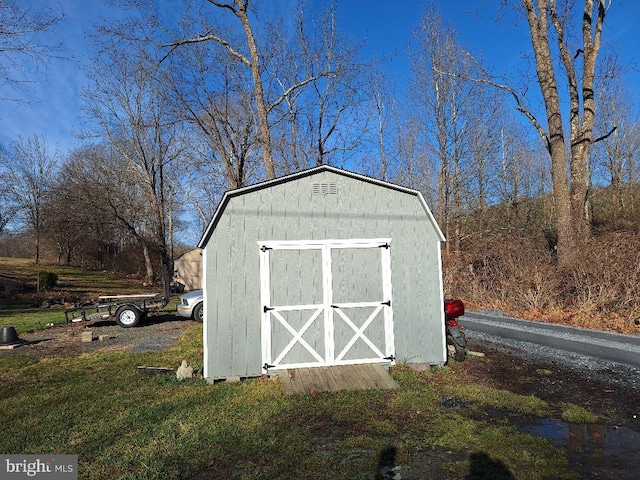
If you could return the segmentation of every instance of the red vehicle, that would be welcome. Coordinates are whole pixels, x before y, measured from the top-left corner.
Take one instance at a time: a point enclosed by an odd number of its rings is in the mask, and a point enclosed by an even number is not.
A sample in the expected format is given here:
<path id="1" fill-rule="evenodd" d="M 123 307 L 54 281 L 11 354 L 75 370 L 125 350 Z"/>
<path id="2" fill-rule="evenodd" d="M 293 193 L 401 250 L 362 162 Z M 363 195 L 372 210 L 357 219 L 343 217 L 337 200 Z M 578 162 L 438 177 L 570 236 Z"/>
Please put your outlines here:
<path id="1" fill-rule="evenodd" d="M 457 361 L 464 361 L 466 357 L 466 352 L 467 340 L 465 335 L 458 323 L 458 318 L 464 315 L 464 305 L 462 301 L 458 299 L 447 299 L 444 303 L 446 334 L 447 347 L 449 356 L 453 357 Z"/>

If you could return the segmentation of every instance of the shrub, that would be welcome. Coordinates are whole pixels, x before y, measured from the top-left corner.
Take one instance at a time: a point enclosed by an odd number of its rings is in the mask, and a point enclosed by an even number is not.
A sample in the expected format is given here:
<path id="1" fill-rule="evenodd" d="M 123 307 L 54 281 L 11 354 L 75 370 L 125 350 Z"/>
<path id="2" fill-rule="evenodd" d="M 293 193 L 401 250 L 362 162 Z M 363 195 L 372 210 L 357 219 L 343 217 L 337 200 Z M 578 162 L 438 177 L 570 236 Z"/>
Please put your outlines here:
<path id="1" fill-rule="evenodd" d="M 614 232 L 581 242 L 576 251 L 573 265 L 563 281 L 563 297 L 579 310 L 585 313 L 580 319 L 581 326 L 592 327 L 587 323 L 591 317 L 604 316 L 607 321 L 607 329 L 622 331 L 633 329 L 633 320 L 640 317 L 640 305 L 638 301 L 640 297 L 640 235 L 627 232 Z"/>
<path id="2" fill-rule="evenodd" d="M 48 290 L 53 288 L 57 285 L 58 277 L 56 273 L 48 271 L 42 271 L 38 273 L 38 288 Z"/>
<path id="3" fill-rule="evenodd" d="M 553 255 L 543 238 L 524 237 L 513 235 L 496 235 L 483 238 L 465 246 L 464 253 L 445 259 L 445 284 L 454 296 L 460 296 L 466 300 L 483 305 L 508 306 L 520 310 L 540 309 L 555 306 L 559 302 L 558 276 L 555 268 Z"/>
<path id="4" fill-rule="evenodd" d="M 510 314 L 524 318 L 543 319 L 584 327 L 629 333 L 638 331 L 640 310 L 640 234 L 633 232 L 604 232 L 598 235 L 581 240 L 574 253 L 573 262 L 564 272 L 558 268 L 553 250 L 543 236 L 488 235 L 466 243 L 461 253 L 443 257 L 445 295 L 462 298 L 472 308 L 499 308 Z"/>

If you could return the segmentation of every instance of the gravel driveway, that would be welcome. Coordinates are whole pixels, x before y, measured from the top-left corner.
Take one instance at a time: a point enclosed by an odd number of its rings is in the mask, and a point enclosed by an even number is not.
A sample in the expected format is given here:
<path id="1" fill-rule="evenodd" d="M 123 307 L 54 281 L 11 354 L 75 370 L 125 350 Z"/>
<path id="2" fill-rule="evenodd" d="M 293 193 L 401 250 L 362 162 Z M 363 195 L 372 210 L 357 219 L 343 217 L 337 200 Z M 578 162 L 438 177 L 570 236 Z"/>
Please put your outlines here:
<path id="1" fill-rule="evenodd" d="M 99 321 L 88 323 L 81 322 L 59 325 L 31 333 L 23 333 L 18 336 L 28 343 L 9 350 L 1 350 L 0 354 L 29 355 L 44 357 L 52 357 L 63 354 L 78 354 L 98 352 L 107 352 L 130 351 L 138 352 L 163 350 L 175 345 L 188 328 L 198 323 L 175 315 L 165 314 L 150 316 L 137 327 L 129 328 L 122 328 L 113 321 Z M 92 331 L 93 342 L 82 342 L 82 332 Z"/>
<path id="2" fill-rule="evenodd" d="M 637 366 L 640 355 L 640 337 L 633 335 L 623 335 L 592 331 L 570 327 L 507 318 L 482 312 L 467 315 L 468 319 L 472 319 L 476 322 L 464 330 L 470 340 L 489 342 L 496 348 L 508 354 L 521 356 L 533 362 L 551 362 L 570 371 L 577 372 L 604 383 L 616 384 L 632 391 L 637 391 L 640 399 L 640 370 Z M 634 360 L 627 363 L 607 360 L 607 350 L 624 349 L 629 359 Z M 509 338 L 474 329 L 474 325 L 479 326 L 506 326 L 504 334 Z M 534 340 L 524 341 L 518 339 L 528 338 L 528 334 Z M 465 325 L 465 316 L 460 321 Z M 623 344 L 622 339 L 629 341 Z M 506 323 L 513 320 L 513 324 Z M 577 351 L 576 344 L 580 347 Z"/>

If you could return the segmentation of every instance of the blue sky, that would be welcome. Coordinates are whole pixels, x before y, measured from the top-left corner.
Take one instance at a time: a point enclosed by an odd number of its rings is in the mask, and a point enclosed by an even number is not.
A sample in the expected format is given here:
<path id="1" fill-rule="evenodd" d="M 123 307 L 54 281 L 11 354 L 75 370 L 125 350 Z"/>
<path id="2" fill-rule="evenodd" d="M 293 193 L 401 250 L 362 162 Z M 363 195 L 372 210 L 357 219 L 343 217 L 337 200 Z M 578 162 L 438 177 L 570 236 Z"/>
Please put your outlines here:
<path id="1" fill-rule="evenodd" d="M 17 93 L 29 103 L 19 103 L 0 100 L 0 142 L 15 140 L 19 135 L 28 136 L 39 134 L 46 138 L 52 150 L 57 148 L 64 153 L 81 144 L 72 134 L 82 128 L 79 94 L 84 81 L 82 70 L 86 64 L 88 41 L 84 33 L 91 31 L 91 23 L 103 16 L 112 16 L 115 11 L 105 6 L 102 0 L 33 0 L 18 2 L 38 8 L 44 5 L 59 5 L 68 16 L 54 33 L 67 47 L 67 59 L 53 59 L 33 77 L 35 81 Z M 521 64 L 521 53 L 529 49 L 526 27 L 523 21 L 518 25 L 509 11 L 499 8 L 500 0 L 434 0 L 433 4 L 445 20 L 459 32 L 459 42 L 482 59 L 497 72 L 508 73 Z M 338 0 L 338 23 L 343 32 L 356 40 L 366 41 L 368 52 L 381 52 L 392 58 L 386 67 L 388 73 L 400 76 L 406 75 L 407 64 L 406 47 L 411 41 L 413 31 L 424 11 L 424 2 L 409 0 Z M 640 20 L 640 1 L 630 0 L 616 3 L 607 19 L 607 27 L 604 37 L 605 47 L 611 47 L 621 55 L 625 65 L 639 61 L 640 41 L 636 26 Z M 628 75 L 628 80 L 635 88 L 629 90 L 636 96 L 634 103 L 637 109 L 639 104 L 640 74 Z M 270 0 L 272 8 L 290 12 L 290 0 Z M 0 98 L 15 94 L 1 87 Z"/>

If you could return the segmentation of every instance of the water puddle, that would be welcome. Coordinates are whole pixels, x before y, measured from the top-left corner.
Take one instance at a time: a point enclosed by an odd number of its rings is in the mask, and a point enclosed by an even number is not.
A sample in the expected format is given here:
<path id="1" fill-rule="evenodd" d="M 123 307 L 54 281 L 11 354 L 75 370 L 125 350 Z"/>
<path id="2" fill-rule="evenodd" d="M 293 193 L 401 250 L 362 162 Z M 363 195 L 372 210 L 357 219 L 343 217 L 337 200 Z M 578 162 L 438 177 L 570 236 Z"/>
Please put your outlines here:
<path id="1" fill-rule="evenodd" d="M 521 431 L 549 439 L 554 445 L 568 447 L 569 453 L 584 454 L 600 457 L 637 455 L 640 450 L 640 434 L 629 427 L 605 424 L 574 424 L 565 422 L 559 419 L 545 418 L 531 424 L 519 427 Z"/>

